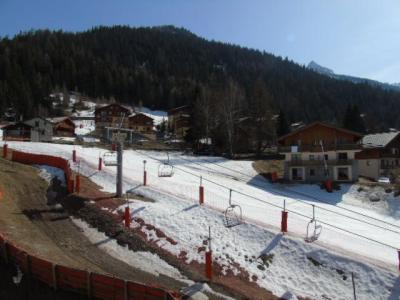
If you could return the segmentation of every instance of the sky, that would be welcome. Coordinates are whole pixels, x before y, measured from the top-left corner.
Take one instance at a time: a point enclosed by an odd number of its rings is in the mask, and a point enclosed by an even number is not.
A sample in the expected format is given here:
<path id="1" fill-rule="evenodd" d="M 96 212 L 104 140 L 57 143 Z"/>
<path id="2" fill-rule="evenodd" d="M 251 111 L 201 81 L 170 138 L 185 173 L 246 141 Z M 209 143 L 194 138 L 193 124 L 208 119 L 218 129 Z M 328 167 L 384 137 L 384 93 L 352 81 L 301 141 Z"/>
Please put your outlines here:
<path id="1" fill-rule="evenodd" d="M 198 35 L 206 38 L 240 45 L 261 50 L 290 59 L 300 64 L 307 64 L 312 60 L 323 66 L 330 68 L 336 73 L 369 78 L 385 82 L 400 83 L 400 0 L 175 0 L 145 0 L 141 1 L 129 0 L 0 0 L 0 36 L 12 36 L 22 31 L 33 29 L 61 29 L 67 31 L 83 31 L 99 25 L 115 25 L 146 26 L 173 25 L 185 28 Z"/>

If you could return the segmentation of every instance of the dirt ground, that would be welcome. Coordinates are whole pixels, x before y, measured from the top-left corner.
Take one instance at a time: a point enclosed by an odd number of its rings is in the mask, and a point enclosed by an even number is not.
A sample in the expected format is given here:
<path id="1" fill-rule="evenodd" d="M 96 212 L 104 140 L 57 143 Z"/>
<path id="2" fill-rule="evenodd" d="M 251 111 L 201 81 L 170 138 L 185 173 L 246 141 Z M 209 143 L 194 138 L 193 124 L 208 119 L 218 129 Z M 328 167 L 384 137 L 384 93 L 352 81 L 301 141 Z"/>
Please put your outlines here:
<path id="1" fill-rule="evenodd" d="M 37 176 L 38 170 L 32 167 L 0 159 L 0 188 L 3 195 L 0 200 L 0 230 L 8 240 L 12 241 L 21 248 L 44 259 L 50 259 L 55 263 L 99 273 L 113 275 L 122 278 L 139 282 L 152 284 L 156 283 L 172 290 L 181 288 L 183 284 L 165 276 L 156 277 L 150 274 L 134 268 L 125 263 L 110 256 L 91 243 L 70 220 L 67 212 L 62 209 L 56 209 L 52 206 L 47 205 L 48 201 L 46 197 L 48 190 L 48 183 Z"/>
<path id="2" fill-rule="evenodd" d="M 84 220 L 110 237 L 114 238 L 122 245 L 126 245 L 133 251 L 149 251 L 157 254 L 170 264 L 176 267 L 189 278 L 197 282 L 205 281 L 202 265 L 188 265 L 172 255 L 154 245 L 148 244 L 140 233 L 123 228 L 118 217 L 100 208 L 102 207 L 115 208 L 123 203 L 125 199 L 115 199 L 113 195 L 101 192 L 98 186 L 85 177 L 81 178 L 81 193 L 65 197 L 65 191 L 56 184 L 49 187 L 48 183 L 38 176 L 38 170 L 32 167 L 8 161 L 0 158 L 0 232 L 5 233 L 7 238 L 25 250 L 40 257 L 50 259 L 56 263 L 76 268 L 89 270 L 93 272 L 107 274 L 126 279 L 149 284 L 156 284 L 170 290 L 178 290 L 186 285 L 180 282 L 162 275 L 157 277 L 130 266 L 125 263 L 110 256 L 91 243 L 70 220 L 69 215 L 73 215 Z M 278 299 L 272 294 L 241 278 L 217 276 L 216 281 L 210 284 L 214 290 L 221 292 L 237 299 Z M 59 199 L 63 206 L 56 208 L 54 205 Z M 94 201 L 97 205 L 89 205 L 89 200 Z M 211 295 L 210 299 L 219 299 Z"/>
<path id="3" fill-rule="evenodd" d="M 284 172 L 284 161 L 282 160 L 258 160 L 253 163 L 253 168 L 260 174 L 265 174 L 265 175 L 273 172 L 277 172 L 278 178 L 283 178 Z"/>

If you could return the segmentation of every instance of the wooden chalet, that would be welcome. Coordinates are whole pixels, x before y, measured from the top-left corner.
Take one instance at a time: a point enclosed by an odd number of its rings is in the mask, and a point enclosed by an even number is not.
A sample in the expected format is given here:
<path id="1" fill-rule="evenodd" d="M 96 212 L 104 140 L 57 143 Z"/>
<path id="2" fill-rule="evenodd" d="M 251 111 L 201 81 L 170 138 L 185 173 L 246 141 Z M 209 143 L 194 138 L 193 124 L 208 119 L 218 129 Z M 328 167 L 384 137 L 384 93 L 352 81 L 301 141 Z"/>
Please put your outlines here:
<path id="1" fill-rule="evenodd" d="M 95 113 L 95 119 L 96 129 L 103 129 L 106 127 L 118 127 L 122 124 L 122 128 L 128 128 L 129 122 L 128 118 L 133 113 L 132 109 L 126 106 L 115 103 L 107 105 L 96 108 Z"/>
<path id="2" fill-rule="evenodd" d="M 18 123 L 13 123 L 6 125 L 2 127 L 3 133 L 3 140 L 6 141 L 31 141 L 31 134 L 32 126 L 29 125 L 22 122 L 16 122 Z"/>
<path id="3" fill-rule="evenodd" d="M 135 132 L 144 133 L 149 133 L 153 132 L 154 124 L 154 119 L 142 113 L 138 113 L 138 114 L 133 115 L 128 118 L 129 128 L 135 130 Z"/>
<path id="4" fill-rule="evenodd" d="M 284 171 L 285 180 L 305 182 L 319 182 L 329 179 L 331 180 L 349 182 L 357 180 L 358 176 L 358 163 L 355 157 L 356 153 L 361 151 L 361 134 L 320 122 L 315 122 L 307 126 L 302 127 L 278 139 L 279 146 L 278 151 L 285 156 Z"/>

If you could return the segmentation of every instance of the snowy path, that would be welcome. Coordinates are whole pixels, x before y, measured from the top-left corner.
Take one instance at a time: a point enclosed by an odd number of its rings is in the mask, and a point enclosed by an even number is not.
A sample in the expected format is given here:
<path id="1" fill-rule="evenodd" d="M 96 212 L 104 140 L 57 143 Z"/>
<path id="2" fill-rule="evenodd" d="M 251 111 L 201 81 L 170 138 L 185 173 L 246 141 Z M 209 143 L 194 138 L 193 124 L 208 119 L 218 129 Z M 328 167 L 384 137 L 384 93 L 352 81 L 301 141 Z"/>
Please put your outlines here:
<path id="1" fill-rule="evenodd" d="M 167 160 L 165 153 L 151 152 L 139 152 L 127 150 L 124 156 L 124 189 L 133 188 L 142 182 L 143 160 L 147 160 L 148 181 L 151 187 L 168 194 L 185 198 L 197 203 L 198 197 L 199 175 L 203 175 L 203 184 L 205 188 L 205 198 L 206 204 L 223 212 L 228 207 L 229 188 L 233 188 L 232 202 L 241 206 L 243 210 L 244 217 L 253 221 L 258 224 L 280 228 L 282 200 L 286 199 L 286 206 L 289 211 L 289 233 L 304 237 L 306 232 L 307 225 L 312 215 L 312 203 L 321 208 L 316 208 L 316 219 L 322 222 L 333 225 L 388 245 L 392 248 L 342 231 L 324 224 L 318 243 L 328 247 L 352 253 L 356 256 L 360 256 L 389 264 L 393 267 L 398 262 L 396 248 L 400 248 L 400 221 L 388 216 L 382 215 L 366 209 L 343 204 L 341 206 L 375 218 L 376 220 L 358 215 L 330 204 L 316 202 L 315 198 L 331 196 L 326 193 L 317 189 L 309 191 L 303 191 L 302 195 L 294 191 L 269 184 L 253 170 L 250 161 L 230 161 L 220 158 L 206 158 L 222 165 L 226 168 L 221 168 L 211 163 L 204 162 L 203 158 L 184 156 L 174 153 L 170 154 L 170 161 L 175 167 L 175 176 L 168 178 L 161 178 L 157 176 L 159 160 Z M 85 163 L 81 162 L 81 171 L 86 175 L 92 175 L 92 179 L 111 192 L 115 191 L 114 167 L 105 167 L 106 172 L 96 173 L 99 154 L 106 152 L 102 149 L 75 147 L 79 158 L 84 158 Z M 17 143 L 10 143 L 11 147 L 36 153 L 48 153 L 70 158 L 74 146 L 51 144 Z M 312 196 L 305 196 L 305 192 L 312 192 Z M 351 219 L 345 216 L 355 217 L 361 221 Z M 388 225 L 382 222 L 388 222 L 395 226 Z M 251 180 L 248 175 L 254 176 Z M 249 184 L 257 184 L 257 187 Z"/>
<path id="2" fill-rule="evenodd" d="M 157 176 L 159 164 L 158 160 L 166 160 L 165 153 L 149 152 L 139 152 L 128 150 L 124 152 L 124 190 L 135 188 L 140 193 L 156 199 L 155 203 L 134 202 L 130 204 L 135 214 L 164 231 L 169 236 L 178 241 L 178 245 L 169 245 L 164 240 L 159 239 L 160 246 L 178 254 L 182 251 L 186 251 L 189 259 L 202 262 L 204 258 L 198 251 L 198 246 L 202 245 L 209 225 L 213 228 L 213 250 L 220 263 L 232 267 L 230 256 L 245 269 L 258 278 L 257 283 L 280 296 L 292 292 L 298 295 L 320 299 L 325 295 L 332 299 L 351 299 L 352 288 L 347 276 L 352 272 L 356 273 L 359 299 L 398 299 L 400 292 L 400 283 L 396 278 L 397 253 L 394 249 L 324 226 L 319 241 L 312 244 L 303 243 L 303 239 L 311 211 L 311 206 L 296 200 L 300 199 L 308 203 L 317 204 L 321 207 L 340 211 L 338 207 L 324 203 L 316 203 L 314 197 L 323 192 L 313 188 L 301 191 L 302 194 L 311 193 L 311 197 L 289 190 L 296 187 L 283 188 L 269 184 L 253 170 L 250 161 L 230 161 L 219 158 L 211 158 L 231 170 L 224 169 L 206 162 L 201 158 L 187 156 L 183 157 L 176 153 L 170 154 L 170 160 L 177 168 L 173 177 L 161 178 Z M 80 171 L 109 192 L 115 192 L 115 167 L 105 167 L 103 172 L 97 172 L 98 157 L 106 150 L 67 145 L 10 142 L 9 147 L 29 152 L 55 155 L 71 159 L 73 149 L 77 149 L 77 155 L 80 162 Z M 398 233 L 385 230 L 329 212 L 317 209 L 317 218 L 322 221 L 347 228 L 353 231 L 399 247 Z M 229 229 L 223 226 L 222 216 L 219 212 L 228 206 L 229 188 L 233 188 L 233 202 L 242 205 L 244 216 L 262 227 L 246 224 Z M 281 206 L 284 199 L 287 199 L 287 208 L 309 217 L 302 217 L 289 212 L 289 238 L 279 234 L 281 209 L 270 204 Z M 400 226 L 400 222 L 391 217 L 349 205 L 344 202 L 340 205 Z M 253 256 L 258 257 L 261 253 L 274 254 L 273 263 L 263 271 L 258 268 L 259 263 L 248 259 Z M 199 178 L 193 175 L 202 175 L 206 192 L 205 198 L 206 204 L 218 210 L 197 206 Z M 143 178 L 143 162 L 146 158 L 149 187 L 141 186 Z M 331 198 L 346 196 L 346 189 L 337 194 L 324 194 Z M 310 257 L 323 264 L 317 267 L 310 262 Z M 348 258 L 341 257 L 336 254 L 345 254 Z M 249 185 L 255 182 L 262 187 Z M 375 221 L 379 225 L 385 225 L 381 221 Z M 147 232 L 150 238 L 155 233 Z M 73 168 L 77 171 L 78 165 L 74 164 Z M 368 260 L 375 264 L 362 262 Z"/>

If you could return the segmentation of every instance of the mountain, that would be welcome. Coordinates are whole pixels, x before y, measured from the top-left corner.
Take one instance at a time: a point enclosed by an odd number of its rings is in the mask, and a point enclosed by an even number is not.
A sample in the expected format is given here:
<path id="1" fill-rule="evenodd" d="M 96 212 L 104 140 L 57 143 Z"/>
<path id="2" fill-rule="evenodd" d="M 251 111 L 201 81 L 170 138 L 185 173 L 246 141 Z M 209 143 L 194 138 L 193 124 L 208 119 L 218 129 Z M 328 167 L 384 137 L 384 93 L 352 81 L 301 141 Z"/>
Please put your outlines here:
<path id="1" fill-rule="evenodd" d="M 324 75 L 331 76 L 335 75 L 333 71 L 333 70 L 330 69 L 322 66 L 318 64 L 314 61 L 312 61 L 308 64 L 307 68 L 317 72 Z"/>
<path id="2" fill-rule="evenodd" d="M 325 76 L 287 59 L 264 52 L 226 43 L 206 40 L 183 28 L 168 26 L 134 28 L 126 26 L 96 27 L 86 31 L 73 33 L 60 31 L 40 30 L 21 33 L 12 38 L 4 37 L 0 39 L 0 115 L 10 106 L 25 116 L 55 114 L 48 96 L 51 92 L 73 90 L 93 98 L 103 98 L 138 106 L 142 105 L 154 110 L 165 110 L 186 104 L 193 105 L 203 94 L 217 102 L 228 98 L 230 93 L 240 100 L 239 116 L 250 116 L 258 108 L 255 94 L 268 94 L 269 110 L 275 113 L 282 111 L 289 122 L 324 120 L 341 125 L 346 108 L 349 104 L 356 105 L 366 117 L 371 130 L 379 130 L 392 127 L 400 127 L 400 93 L 391 89 L 382 89 L 380 85 L 367 84 L 364 80 L 358 84 L 345 80 L 337 80 L 334 75 Z"/>
<path id="3" fill-rule="evenodd" d="M 328 68 L 322 66 L 318 64 L 314 61 L 311 61 L 307 66 L 307 68 L 312 70 L 318 73 L 340 80 L 345 80 L 350 81 L 354 83 L 360 84 L 361 83 L 365 83 L 375 87 L 379 87 L 384 89 L 391 90 L 400 91 L 400 83 L 390 84 L 377 81 L 369 79 L 352 76 L 346 75 L 335 74 L 334 71 Z"/>

